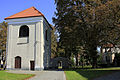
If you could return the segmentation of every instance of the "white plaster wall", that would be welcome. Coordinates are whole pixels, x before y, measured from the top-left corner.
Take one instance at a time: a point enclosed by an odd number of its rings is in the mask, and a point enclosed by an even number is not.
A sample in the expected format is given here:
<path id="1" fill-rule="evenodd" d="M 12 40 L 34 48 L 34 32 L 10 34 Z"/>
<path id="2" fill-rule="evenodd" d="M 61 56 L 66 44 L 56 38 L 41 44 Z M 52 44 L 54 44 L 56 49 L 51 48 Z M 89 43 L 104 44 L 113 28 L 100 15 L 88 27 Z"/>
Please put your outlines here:
<path id="1" fill-rule="evenodd" d="M 44 30 L 43 29 L 44 33 L 44 41 L 45 45 L 44 46 L 45 50 L 44 57 L 44 67 L 47 68 L 51 65 L 48 64 L 50 64 L 50 60 L 51 50 L 51 30 L 52 30 L 48 24 L 47 23 L 45 19 L 43 20 L 43 24 L 44 28 L 43 26 Z M 48 40 L 45 39 L 46 33 L 45 35 L 46 32 L 44 31 L 48 30 L 48 37 L 47 35 L 48 39 Z M 46 55 L 48 56 L 45 56 Z"/>
<path id="2" fill-rule="evenodd" d="M 34 60 L 34 38 L 35 32 L 34 34 L 35 24 L 31 24 L 27 23 L 25 24 L 19 24 L 15 25 L 17 24 L 10 25 L 10 29 L 9 27 L 10 31 L 10 35 L 8 36 L 10 36 L 8 42 L 8 56 L 7 57 L 9 60 L 6 62 L 10 65 L 11 65 L 11 68 L 14 68 L 15 64 L 14 66 L 15 61 L 15 57 L 18 56 L 22 57 L 21 58 L 21 68 L 26 69 L 28 69 L 30 66 L 30 60 Z M 28 43 L 23 43 L 21 42 L 20 44 L 19 40 L 23 38 L 19 38 L 19 32 L 20 26 L 22 26 L 23 25 L 27 25 L 29 28 L 29 38 L 26 39 L 28 39 Z M 10 62 L 8 62 L 9 61 L 10 59 Z"/>
<path id="3" fill-rule="evenodd" d="M 6 51 L 7 55 L 7 67 L 9 70 L 12 66 L 11 63 L 12 65 L 12 61 L 10 52 L 12 52 L 11 49 L 12 45 L 11 40 L 12 34 L 11 36 L 12 26 L 10 25 L 9 24 L 7 30 L 8 28 L 7 38 L 7 51 L 6 49 L 7 53 Z"/>
<path id="4" fill-rule="evenodd" d="M 43 21 L 42 20 L 36 24 L 36 38 L 35 51 L 35 56 L 36 54 L 35 59 L 35 69 L 38 70 L 44 69 L 43 60 L 44 46 L 43 32 L 43 22 L 42 24 Z"/>

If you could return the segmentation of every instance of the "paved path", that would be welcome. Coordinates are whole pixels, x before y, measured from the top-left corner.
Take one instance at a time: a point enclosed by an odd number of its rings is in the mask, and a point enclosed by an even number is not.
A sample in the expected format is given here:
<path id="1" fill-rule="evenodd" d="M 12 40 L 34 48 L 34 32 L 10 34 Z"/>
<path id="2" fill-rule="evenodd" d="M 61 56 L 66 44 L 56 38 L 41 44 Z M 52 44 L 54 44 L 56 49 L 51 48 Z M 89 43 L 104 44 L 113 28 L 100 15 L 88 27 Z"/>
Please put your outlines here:
<path id="1" fill-rule="evenodd" d="M 112 74 L 101 77 L 94 79 L 95 80 L 120 80 L 120 72 L 114 72 L 116 73 L 112 73 Z"/>
<path id="2" fill-rule="evenodd" d="M 64 72 L 65 71 L 30 71 L 16 70 L 9 70 L 11 71 L 6 71 L 10 73 L 14 73 L 27 74 L 33 74 L 37 75 L 33 77 L 28 80 L 66 80 L 66 78 Z"/>

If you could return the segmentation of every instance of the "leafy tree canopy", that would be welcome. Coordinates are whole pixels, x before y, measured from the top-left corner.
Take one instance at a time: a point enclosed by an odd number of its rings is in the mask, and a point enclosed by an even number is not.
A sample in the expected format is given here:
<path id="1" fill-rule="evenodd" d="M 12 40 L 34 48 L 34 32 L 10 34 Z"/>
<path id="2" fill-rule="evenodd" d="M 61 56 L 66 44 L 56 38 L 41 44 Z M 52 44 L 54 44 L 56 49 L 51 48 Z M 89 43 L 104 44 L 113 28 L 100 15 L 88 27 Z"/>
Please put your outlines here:
<path id="1" fill-rule="evenodd" d="M 119 4 L 120 0 L 55 0 L 55 2 L 57 6 L 55 14 L 56 14 L 56 17 L 53 18 L 53 21 L 60 34 L 60 43 L 62 47 L 63 48 L 65 49 L 66 57 L 70 57 L 71 56 L 71 52 L 77 51 L 77 47 L 80 46 L 84 47 L 84 49 L 88 51 L 88 55 L 92 58 L 93 62 L 93 67 L 96 67 L 97 63 L 97 48 L 98 46 L 102 46 L 109 43 L 116 45 L 119 44 L 120 40 L 120 34 L 119 30 L 120 30 L 119 26 L 120 22 L 120 8 Z"/>

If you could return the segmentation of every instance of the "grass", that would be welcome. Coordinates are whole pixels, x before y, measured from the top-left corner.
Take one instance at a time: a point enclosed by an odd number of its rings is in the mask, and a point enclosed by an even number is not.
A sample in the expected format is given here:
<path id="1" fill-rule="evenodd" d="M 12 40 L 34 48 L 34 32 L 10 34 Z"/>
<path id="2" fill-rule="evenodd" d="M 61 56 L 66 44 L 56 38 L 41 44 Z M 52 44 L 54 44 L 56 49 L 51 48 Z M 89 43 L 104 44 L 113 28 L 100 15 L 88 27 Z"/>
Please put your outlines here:
<path id="1" fill-rule="evenodd" d="M 66 76 L 67 80 L 91 80 L 98 77 L 112 73 L 118 71 L 120 71 L 120 67 L 117 68 L 115 67 L 111 68 L 107 68 L 93 69 L 81 69 L 69 70 L 65 71 Z"/>
<path id="2" fill-rule="evenodd" d="M 25 79 L 33 76 L 35 75 L 29 74 L 19 74 L 9 73 L 4 71 L 0 71 L 0 80 L 25 80 Z"/>

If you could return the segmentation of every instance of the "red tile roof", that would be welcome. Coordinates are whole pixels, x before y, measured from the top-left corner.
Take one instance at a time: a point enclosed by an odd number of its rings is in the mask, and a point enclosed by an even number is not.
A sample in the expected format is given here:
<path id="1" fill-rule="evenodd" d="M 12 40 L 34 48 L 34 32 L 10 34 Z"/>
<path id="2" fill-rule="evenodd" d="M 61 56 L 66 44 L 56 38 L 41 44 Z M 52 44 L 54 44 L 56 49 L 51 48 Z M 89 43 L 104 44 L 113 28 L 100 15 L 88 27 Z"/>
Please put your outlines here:
<path id="1" fill-rule="evenodd" d="M 6 18 L 5 19 L 5 20 L 10 19 L 22 18 L 31 17 L 44 16 L 44 15 L 35 8 L 34 7 L 30 7 L 32 8 L 29 8 L 20 12 Z"/>
<path id="2" fill-rule="evenodd" d="M 114 47 L 113 44 L 105 44 L 107 45 L 103 45 L 103 47 L 108 47 L 109 48 Z"/>

